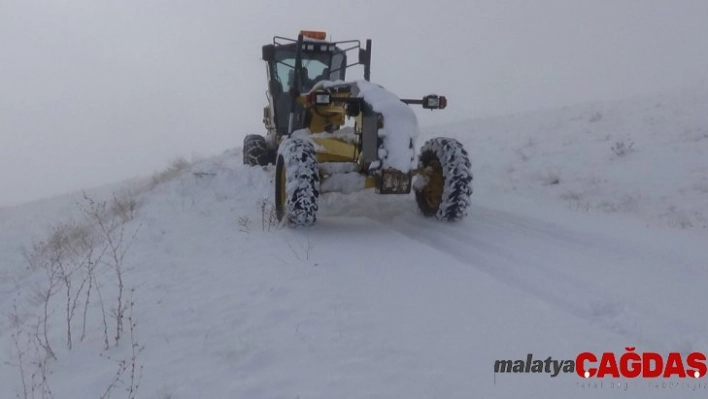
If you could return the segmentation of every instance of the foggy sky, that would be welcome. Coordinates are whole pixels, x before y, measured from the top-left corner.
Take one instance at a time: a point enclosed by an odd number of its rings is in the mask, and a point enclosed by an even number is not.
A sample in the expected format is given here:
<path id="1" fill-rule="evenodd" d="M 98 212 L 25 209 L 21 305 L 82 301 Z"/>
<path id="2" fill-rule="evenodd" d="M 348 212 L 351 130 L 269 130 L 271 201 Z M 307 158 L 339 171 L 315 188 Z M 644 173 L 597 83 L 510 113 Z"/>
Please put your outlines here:
<path id="1" fill-rule="evenodd" d="M 708 1 L 698 0 L 572 0 L 343 1 L 332 7 L 321 1 L 52 0 L 0 0 L 0 207 L 154 172 L 176 156 L 209 156 L 240 145 L 244 135 L 264 132 L 261 119 L 266 81 L 259 49 L 275 35 L 295 37 L 300 29 L 326 30 L 336 40 L 373 38 L 372 80 L 404 98 L 431 93 L 447 94 L 450 102 L 447 111 L 418 113 L 422 125 L 560 106 L 582 102 L 621 98 L 701 84 L 708 80 Z"/>

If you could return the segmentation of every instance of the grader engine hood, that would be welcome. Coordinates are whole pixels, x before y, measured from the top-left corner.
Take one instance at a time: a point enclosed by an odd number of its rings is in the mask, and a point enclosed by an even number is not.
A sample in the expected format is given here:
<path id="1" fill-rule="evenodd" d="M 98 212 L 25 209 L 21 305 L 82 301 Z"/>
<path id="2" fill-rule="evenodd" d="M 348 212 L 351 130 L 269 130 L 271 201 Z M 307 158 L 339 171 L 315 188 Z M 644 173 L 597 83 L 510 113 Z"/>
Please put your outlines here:
<path id="1" fill-rule="evenodd" d="M 359 117 L 358 128 L 362 143 L 361 158 L 374 169 L 391 170 L 407 173 L 416 167 L 414 143 L 419 133 L 417 119 L 412 109 L 397 96 L 376 84 L 361 80 L 354 82 L 321 82 L 310 92 L 302 95 L 303 101 L 309 105 L 312 114 L 311 129 L 314 133 L 322 131 L 323 121 L 342 118 L 346 115 Z"/>
<path id="2" fill-rule="evenodd" d="M 367 105 L 371 107 L 372 111 L 381 116 L 377 122 L 379 143 L 377 150 L 378 158 L 381 162 L 380 169 L 385 170 L 390 169 L 406 173 L 416 168 L 417 164 L 416 160 L 414 144 L 419 134 L 417 119 L 413 110 L 394 94 L 388 91 L 381 86 L 367 81 L 362 80 L 354 83 L 352 91 L 353 95 L 362 98 Z"/>
<path id="3" fill-rule="evenodd" d="M 412 171 L 417 167 L 414 142 L 419 132 L 416 116 L 410 107 L 396 96 L 378 85 L 363 80 L 349 83 L 324 81 L 319 83 L 309 92 L 302 95 L 299 100 L 308 110 L 310 115 L 309 128 L 314 135 L 312 139 L 317 145 L 317 157 L 319 162 L 338 162 L 347 161 L 358 162 L 367 169 L 372 182 L 369 184 L 382 194 L 404 194 L 410 192 Z M 356 117 L 356 138 L 352 140 L 343 140 L 335 134 L 322 133 L 328 124 L 344 125 L 344 115 Z"/>

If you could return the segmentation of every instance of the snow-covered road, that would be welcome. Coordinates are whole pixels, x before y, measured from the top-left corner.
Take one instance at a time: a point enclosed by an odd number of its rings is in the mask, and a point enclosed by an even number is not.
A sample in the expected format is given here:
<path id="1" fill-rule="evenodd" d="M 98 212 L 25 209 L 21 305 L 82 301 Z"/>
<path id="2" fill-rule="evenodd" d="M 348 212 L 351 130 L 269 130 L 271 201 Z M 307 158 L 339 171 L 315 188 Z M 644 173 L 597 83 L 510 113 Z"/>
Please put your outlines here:
<path id="1" fill-rule="evenodd" d="M 622 353 L 627 345 L 642 351 L 706 351 L 706 323 L 705 312 L 708 250 L 699 237 L 683 231 L 648 229 L 630 222 L 604 220 L 568 211 L 548 214 L 541 208 L 520 208 L 481 196 L 465 221 L 453 224 L 441 223 L 418 216 L 412 197 L 381 197 L 369 192 L 350 195 L 326 194 L 323 198 L 319 223 L 312 229 L 263 231 L 258 201 L 269 194 L 273 171 L 243 167 L 236 156 L 228 155 L 196 166 L 208 176 L 185 175 L 152 194 L 140 212 L 140 238 L 131 251 L 131 287 L 135 287 L 137 337 L 145 347 L 140 359 L 144 366 L 141 392 L 151 398 L 166 393 L 173 397 L 344 398 L 599 397 L 613 391 L 629 397 L 702 397 L 706 391 L 682 387 L 680 393 L 648 387 L 644 381 L 621 380 L 629 389 L 611 389 L 607 378 L 604 387 L 588 389 L 577 375 L 493 374 L 495 360 L 524 358 L 530 353 L 540 358 L 573 359 L 582 351 Z M 79 391 L 90 397 L 113 372 L 109 364 L 99 367 L 86 356 L 67 352 L 56 368 L 54 390 L 60 398 Z M 93 388 L 81 383 L 88 375 L 97 382 Z"/>

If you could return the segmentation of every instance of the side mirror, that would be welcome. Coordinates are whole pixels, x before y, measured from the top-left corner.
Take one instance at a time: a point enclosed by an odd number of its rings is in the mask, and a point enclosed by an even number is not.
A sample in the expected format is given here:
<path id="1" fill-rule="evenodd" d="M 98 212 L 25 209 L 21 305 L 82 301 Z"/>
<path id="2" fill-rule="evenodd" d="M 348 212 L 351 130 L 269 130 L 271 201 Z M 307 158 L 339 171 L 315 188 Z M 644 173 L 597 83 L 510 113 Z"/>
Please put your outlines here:
<path id="1" fill-rule="evenodd" d="M 272 62 L 275 58 L 275 47 L 273 44 L 269 44 L 262 47 L 262 57 L 263 61 L 270 62 Z"/>

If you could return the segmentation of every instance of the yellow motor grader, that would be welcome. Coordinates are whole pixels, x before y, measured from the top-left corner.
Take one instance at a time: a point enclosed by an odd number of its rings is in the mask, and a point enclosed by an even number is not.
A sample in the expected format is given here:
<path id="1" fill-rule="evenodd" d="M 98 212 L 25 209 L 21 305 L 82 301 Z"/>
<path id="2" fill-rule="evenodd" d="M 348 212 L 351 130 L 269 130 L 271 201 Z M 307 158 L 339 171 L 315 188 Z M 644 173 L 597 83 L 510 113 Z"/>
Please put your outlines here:
<path id="1" fill-rule="evenodd" d="M 435 138 L 425 142 L 416 158 L 415 141 L 418 134 L 417 120 L 410 105 L 420 105 L 426 109 L 444 109 L 448 102 L 444 96 L 428 95 L 420 99 L 400 99 L 380 86 L 370 82 L 371 40 L 367 40 L 364 47 L 359 40 L 327 41 L 325 32 L 301 31 L 296 40 L 278 36 L 262 48 L 262 59 L 266 62 L 268 82 L 268 105 L 264 108 L 263 119 L 267 132 L 265 136 L 249 135 L 244 138 L 243 160 L 248 166 L 275 164 L 275 205 L 278 218 L 292 226 L 308 226 L 315 223 L 320 193 L 335 191 L 348 192 L 371 188 L 380 194 L 409 194 L 414 191 L 418 206 L 423 215 L 449 221 L 458 220 L 466 216 L 472 189 L 471 165 L 467 153 L 459 142 L 450 138 Z M 347 69 L 356 65 L 363 66 L 363 80 L 345 81 Z M 348 56 L 354 53 L 359 60 L 350 63 Z"/>

